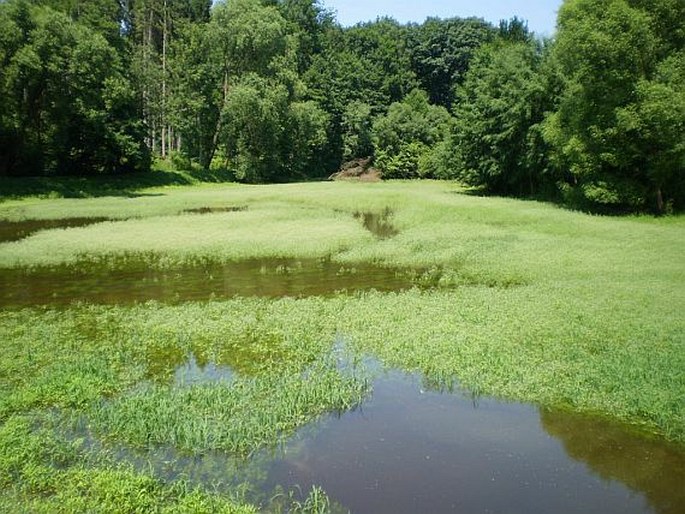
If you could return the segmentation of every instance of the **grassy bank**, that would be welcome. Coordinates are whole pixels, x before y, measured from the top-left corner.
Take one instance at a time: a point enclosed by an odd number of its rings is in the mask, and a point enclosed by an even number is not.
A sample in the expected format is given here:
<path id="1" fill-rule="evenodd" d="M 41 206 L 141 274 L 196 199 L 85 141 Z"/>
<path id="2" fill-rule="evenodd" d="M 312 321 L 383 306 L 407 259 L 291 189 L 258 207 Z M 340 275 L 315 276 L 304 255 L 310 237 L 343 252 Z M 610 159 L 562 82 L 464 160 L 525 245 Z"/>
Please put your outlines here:
<path id="1" fill-rule="evenodd" d="M 234 176 L 229 172 L 221 170 L 176 170 L 167 162 L 161 161 L 155 164 L 150 172 L 115 175 L 69 176 L 4 177 L 0 181 L 0 203 L 29 197 L 40 198 L 77 198 L 81 199 L 114 196 L 131 198 L 139 196 L 142 189 L 182 186 L 194 186 L 206 183 L 218 183 L 232 181 Z"/>
<path id="2" fill-rule="evenodd" d="M 685 271 L 685 218 L 606 218 L 570 212 L 542 203 L 468 196 L 455 184 L 398 182 L 374 184 L 320 183 L 267 186 L 208 185 L 137 190 L 135 195 L 86 199 L 18 197 L 0 204 L 0 221 L 94 217 L 113 220 L 88 226 L 37 232 L 24 239 L 0 245 L 0 267 L 15 270 L 96 263 L 107 268 L 144 254 L 150 266 L 171 267 L 196 262 L 224 262 L 266 257 L 328 258 L 349 268 L 361 262 L 434 270 L 438 289 L 274 299 L 245 298 L 171 305 L 153 302 L 134 305 L 47 307 L 0 310 L 0 417 L 2 421 L 0 481 L 5 489 L 0 505 L 27 505 L 39 501 L 26 466 L 17 467 L 11 436 L 57 415 L 59 427 L 83 422 L 98 440 L 140 448 L 169 445 L 189 454 L 216 450 L 241 457 L 275 444 L 323 412 L 348 409 L 367 394 L 365 376 L 340 369 L 335 358 L 336 340 L 344 339 L 348 359 L 373 354 L 389 366 L 420 371 L 434 384 L 459 383 L 473 392 L 616 418 L 669 441 L 685 444 Z M 64 472 L 58 459 L 38 453 L 35 464 L 44 475 L 62 477 L 46 494 L 51 502 L 83 481 L 82 470 L 94 466 L 109 485 L 131 481 L 175 508 L 185 501 L 217 501 L 198 492 L 173 490 L 138 471 L 95 466 L 78 452 Z M 179 385 L 176 371 L 190 358 L 232 369 L 229 379 Z M 397 233 L 388 239 L 375 236 L 355 213 L 386 211 Z M 188 210 L 240 207 L 240 211 L 204 213 Z M 29 430 L 33 437 L 57 437 Z"/>

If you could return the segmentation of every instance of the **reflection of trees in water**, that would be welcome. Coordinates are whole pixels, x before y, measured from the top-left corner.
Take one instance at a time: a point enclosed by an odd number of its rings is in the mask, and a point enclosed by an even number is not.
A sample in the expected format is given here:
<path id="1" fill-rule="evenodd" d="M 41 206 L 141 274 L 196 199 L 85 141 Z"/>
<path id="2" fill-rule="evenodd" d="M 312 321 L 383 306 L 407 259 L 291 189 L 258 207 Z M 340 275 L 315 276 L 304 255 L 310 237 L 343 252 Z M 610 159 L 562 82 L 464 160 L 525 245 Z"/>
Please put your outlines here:
<path id="1" fill-rule="evenodd" d="M 151 300 L 174 303 L 185 301 L 231 298 L 238 296 L 277 298 L 283 297 L 328 296 L 343 291 L 400 291 L 416 287 L 430 287 L 435 284 L 415 280 L 428 270 L 423 269 L 396 268 L 361 262 L 348 266 L 326 259 L 253 259 L 227 263 L 210 261 L 200 265 L 182 265 L 159 269 L 154 267 L 159 258 L 153 254 L 142 254 L 123 258 L 108 258 L 95 263 L 81 263 L 77 266 L 67 265 L 32 268 L 29 272 L 10 269 L 0 270 L 0 306 L 68 305 L 75 301 L 102 304 L 126 305 Z"/>
<path id="2" fill-rule="evenodd" d="M 604 479 L 619 481 L 631 489 L 644 494 L 655 511 L 664 514 L 679 514 L 685 512 L 685 450 L 661 441 L 653 440 L 630 431 L 620 424 L 594 419 L 577 413 L 559 412 L 549 412 L 542 410 L 541 415 L 542 425 L 547 432 L 560 440 L 569 456 L 588 465 L 594 472 Z"/>
<path id="3" fill-rule="evenodd" d="M 387 208 L 380 213 L 370 212 L 358 212 L 354 214 L 355 218 L 362 220 L 365 228 L 366 229 L 379 239 L 388 239 L 393 237 L 399 233 L 399 232 L 392 224 L 390 220 L 394 212 L 389 208 Z"/>

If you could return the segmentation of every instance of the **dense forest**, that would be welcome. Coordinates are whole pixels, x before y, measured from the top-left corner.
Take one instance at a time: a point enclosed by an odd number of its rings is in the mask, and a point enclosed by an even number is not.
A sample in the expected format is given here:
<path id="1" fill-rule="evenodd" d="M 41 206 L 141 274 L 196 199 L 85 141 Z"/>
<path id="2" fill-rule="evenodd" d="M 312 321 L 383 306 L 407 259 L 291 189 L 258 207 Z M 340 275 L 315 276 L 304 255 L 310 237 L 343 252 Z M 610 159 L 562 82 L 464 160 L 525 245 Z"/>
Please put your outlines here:
<path id="1" fill-rule="evenodd" d="M 685 3 L 681 0 L 565 0 L 559 12 L 556 35 L 550 40 L 540 39 L 517 17 L 495 26 L 477 18 L 427 19 L 423 24 L 400 24 L 386 17 L 346 29 L 316 0 L 118 0 L 0 0 L 0 176 L 125 173 L 148 171 L 154 159 L 167 159 L 179 167 L 228 168 L 240 182 L 276 182 L 325 177 L 350 160 L 371 158 L 385 178 L 423 178 L 456 179 L 494 194 L 549 198 L 606 210 L 667 212 L 685 207 Z"/>

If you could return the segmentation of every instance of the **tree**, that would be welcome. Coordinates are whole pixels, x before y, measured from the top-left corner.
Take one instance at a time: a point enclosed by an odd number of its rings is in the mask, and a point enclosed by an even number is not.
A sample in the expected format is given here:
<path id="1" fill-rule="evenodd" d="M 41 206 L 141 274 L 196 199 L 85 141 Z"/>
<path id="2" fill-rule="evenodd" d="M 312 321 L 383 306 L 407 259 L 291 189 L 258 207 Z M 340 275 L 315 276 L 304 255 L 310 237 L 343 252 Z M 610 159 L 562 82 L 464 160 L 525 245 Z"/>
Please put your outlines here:
<path id="1" fill-rule="evenodd" d="M 455 112 L 454 152 L 458 155 L 460 178 L 471 185 L 480 186 L 499 194 L 535 194 L 549 177 L 545 177 L 547 167 L 540 155 L 539 123 L 543 121 L 546 106 L 552 108 L 548 90 L 538 71 L 542 60 L 541 47 L 535 42 L 512 42 L 500 39 L 495 43 L 484 46 L 474 59 L 465 81 L 458 94 L 459 99 Z"/>
<path id="2" fill-rule="evenodd" d="M 676 141 L 683 140 L 682 125 L 676 123 L 671 130 L 665 120 L 669 119 L 665 104 L 667 96 L 673 101 L 677 112 L 679 103 L 677 89 L 664 83 L 665 67 L 671 69 L 676 61 L 667 61 L 675 51 L 682 49 L 684 33 L 682 23 L 685 10 L 683 2 L 668 0 L 567 0 L 559 12 L 557 42 L 555 52 L 565 77 L 566 87 L 558 111 L 545 123 L 545 137 L 554 149 L 554 158 L 571 172 L 576 189 L 587 200 L 597 204 L 635 209 L 651 206 L 661 212 L 669 199 L 677 201 L 677 188 L 667 176 L 682 174 L 682 168 L 674 172 L 672 156 L 679 154 Z M 654 134 L 658 127 L 664 127 L 664 138 L 656 142 Z M 670 171 L 656 172 L 665 165 Z"/>
<path id="3" fill-rule="evenodd" d="M 100 34 L 115 48 L 120 52 L 123 52 L 125 44 L 121 29 L 126 16 L 126 3 L 121 1 L 103 0 L 30 0 L 33 4 L 52 8 L 67 15 L 74 21 Z"/>
<path id="4" fill-rule="evenodd" d="M 221 137 L 229 158 L 238 178 L 247 182 L 265 182 L 284 181 L 295 178 L 303 178 L 310 175 L 314 158 L 326 142 L 327 115 L 313 102 L 294 102 L 285 84 L 250 73 L 230 89 L 226 99 L 224 127 Z"/>
<path id="5" fill-rule="evenodd" d="M 297 56 L 299 73 L 304 73 L 309 67 L 313 57 L 323 51 L 326 31 L 332 27 L 334 22 L 333 14 L 322 6 L 319 0 L 281 0 L 278 4 L 280 13 L 290 26 L 290 32 L 296 35 L 298 51 Z"/>
<path id="6" fill-rule="evenodd" d="M 423 89 L 428 91 L 430 102 L 450 108 L 455 100 L 455 90 L 463 81 L 474 53 L 482 45 L 492 40 L 495 34 L 493 27 L 481 19 L 471 18 L 466 19 L 456 18 L 447 19 L 429 18 L 422 24 L 411 27 L 408 44 L 411 55 L 412 67 Z"/>
<path id="7" fill-rule="evenodd" d="M 133 88 L 125 77 L 118 53 L 103 36 L 73 21 L 68 16 L 48 8 L 28 7 L 23 1 L 0 5 L 0 26 L 6 27 L 10 35 L 3 43 L 3 64 L 2 71 L 4 103 L 0 139 L 12 142 L 13 146 L 0 148 L 3 172 L 14 174 L 86 174 L 146 170 L 150 162 L 143 143 L 143 132 Z"/>
<path id="8" fill-rule="evenodd" d="M 259 0 L 230 0 L 215 7 L 210 22 L 203 27 L 191 26 L 185 31 L 177 54 L 178 86 L 175 107 L 181 120 L 179 126 L 188 156 L 199 159 L 200 166 L 208 170 L 219 145 L 228 115 L 230 92 L 248 73 L 270 78 L 287 72 L 287 66 L 283 59 L 288 49 L 289 42 L 286 23 L 275 6 L 263 6 Z"/>
<path id="9" fill-rule="evenodd" d="M 391 19 L 383 18 L 371 23 L 361 24 L 351 28 L 332 27 L 327 30 L 322 52 L 313 58 L 312 64 L 304 76 L 308 89 L 308 97 L 315 101 L 328 113 L 330 120 L 327 150 L 322 157 L 329 171 L 338 168 L 345 155 L 351 155 L 345 148 L 355 136 L 350 130 L 351 117 L 356 105 L 365 104 L 371 108 L 366 124 L 370 124 L 372 119 L 379 115 L 384 114 L 391 103 L 400 100 L 418 84 L 411 68 L 407 40 L 408 28 Z"/>
<path id="10" fill-rule="evenodd" d="M 625 108 L 617 111 L 617 125 L 623 139 L 628 142 L 625 152 L 630 152 L 638 162 L 642 160 L 646 177 L 654 189 L 656 210 L 660 213 L 666 212 L 666 201 L 676 202 L 675 207 L 682 207 L 685 197 L 685 50 L 667 58 L 658 65 L 655 77 L 651 80 L 643 79 L 637 83 L 637 100 Z M 668 192 L 670 196 L 665 196 L 664 191 Z"/>
<path id="11" fill-rule="evenodd" d="M 174 54 L 174 66 L 172 70 L 175 85 L 171 101 L 171 107 L 181 144 L 181 150 L 187 158 L 197 161 L 203 169 L 208 169 L 217 147 L 219 122 L 225 99 L 223 59 L 214 24 L 189 24 L 180 32 Z"/>
<path id="12" fill-rule="evenodd" d="M 411 178 L 425 176 L 421 163 L 435 147 L 447 137 L 450 129 L 451 117 L 444 107 L 431 105 L 424 90 L 415 89 L 401 102 L 394 103 L 389 107 L 387 115 L 377 118 L 373 125 L 373 140 L 375 149 L 376 165 L 387 178 Z"/>
<path id="13" fill-rule="evenodd" d="M 359 101 L 353 101 L 348 104 L 342 117 L 342 126 L 343 160 L 348 161 L 356 158 L 367 157 L 373 154 L 372 127 L 372 109 L 369 104 Z"/>

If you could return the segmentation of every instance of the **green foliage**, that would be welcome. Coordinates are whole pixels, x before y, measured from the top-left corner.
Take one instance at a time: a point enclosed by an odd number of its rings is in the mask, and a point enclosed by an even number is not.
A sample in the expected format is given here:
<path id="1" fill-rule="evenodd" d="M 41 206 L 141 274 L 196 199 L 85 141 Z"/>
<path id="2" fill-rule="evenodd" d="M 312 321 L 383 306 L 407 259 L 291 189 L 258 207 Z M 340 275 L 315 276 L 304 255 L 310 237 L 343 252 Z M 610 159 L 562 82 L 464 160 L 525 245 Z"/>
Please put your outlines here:
<path id="1" fill-rule="evenodd" d="M 248 74 L 241 82 L 232 86 L 227 95 L 224 108 L 225 128 L 222 134 L 228 158 L 234 167 L 238 178 L 250 182 L 276 181 L 305 177 L 316 171 L 315 157 L 326 141 L 327 115 L 313 102 L 293 102 L 286 85 Z"/>
<path id="2" fill-rule="evenodd" d="M 565 2 L 559 14 L 559 30 L 555 51 L 564 73 L 567 84 L 558 112 L 550 118 L 544 136 L 554 146 L 557 161 L 570 170 L 574 182 L 589 200 L 618 207 L 643 208 L 650 206 L 662 213 L 667 201 L 682 202 L 681 175 L 683 168 L 671 160 L 680 153 L 675 146 L 685 135 L 681 124 L 667 128 L 669 113 L 656 105 L 663 105 L 667 95 L 679 110 L 679 93 L 661 83 L 658 70 L 663 59 L 667 59 L 665 67 L 672 67 L 677 60 L 668 60 L 675 50 L 682 47 L 682 3 L 661 0 L 656 2 L 577 0 Z M 658 141 L 652 136 L 657 126 L 665 127 L 664 137 Z"/>
<path id="3" fill-rule="evenodd" d="M 326 171 L 319 161 L 319 156 L 327 144 L 327 135 L 326 130 L 329 123 L 329 116 L 320 108 L 316 102 L 311 101 L 301 102 L 291 102 L 288 112 L 286 130 L 286 146 L 288 150 L 286 165 L 286 178 L 293 179 L 312 177 L 322 177 Z"/>
<path id="4" fill-rule="evenodd" d="M 87 27 L 105 37 L 110 44 L 118 50 L 122 50 L 125 45 L 121 32 L 121 26 L 127 15 L 127 10 L 124 2 L 113 2 L 109 0 L 90 0 L 86 2 L 79 0 L 28 0 L 33 4 L 50 7 L 67 15 L 75 22 Z"/>
<path id="5" fill-rule="evenodd" d="M 538 130 L 546 109 L 551 107 L 553 102 L 552 94 L 540 70 L 541 50 L 536 43 L 500 40 L 496 43 L 483 47 L 474 60 L 463 85 L 459 91 L 459 103 L 455 110 L 455 132 L 451 142 L 459 164 L 458 176 L 468 184 L 483 187 L 492 192 L 503 194 L 534 194 L 552 178 L 544 176 L 548 171 L 544 161 L 544 150 Z"/>
<path id="6" fill-rule="evenodd" d="M 428 18 L 423 24 L 411 27 L 409 41 L 413 69 L 423 89 L 428 92 L 431 103 L 450 108 L 455 100 L 455 87 L 463 83 L 473 55 L 481 45 L 492 40 L 495 33 L 491 25 L 480 19 L 472 18 L 465 19 L 455 18 L 448 19 Z"/>
<path id="7" fill-rule="evenodd" d="M 387 178 L 410 178 L 426 176 L 426 171 L 419 166 L 424 156 L 445 139 L 450 129 L 451 117 L 444 107 L 431 105 L 425 92 L 417 89 L 411 92 L 403 101 L 392 104 L 388 110 L 387 115 L 377 118 L 373 125 L 373 139 L 377 166 Z"/>
<path id="8" fill-rule="evenodd" d="M 23 3 L 0 4 L 0 16 L 11 34 L 4 44 L 5 52 L 2 69 L 4 107 L 0 116 L 0 139 L 11 144 L 0 149 L 0 171 L 4 174 L 32 174 L 40 170 L 54 174 L 88 174 L 146 170 L 149 166 L 149 156 L 143 144 L 143 133 L 136 100 L 117 53 L 102 36 L 74 22 L 64 15 L 47 8 L 27 8 Z"/>
<path id="9" fill-rule="evenodd" d="M 416 78 L 411 68 L 410 55 L 407 48 L 407 36 L 408 28 L 401 25 L 391 18 L 381 18 L 374 22 L 358 25 L 349 29 L 344 32 L 344 41 L 345 47 L 353 52 L 363 60 L 366 64 L 364 72 L 370 79 L 374 87 L 382 96 L 384 106 L 400 100 L 413 89 L 417 86 Z"/>
<path id="10" fill-rule="evenodd" d="M 637 85 L 637 100 L 625 108 L 617 110 L 617 128 L 623 138 L 630 143 L 623 151 L 633 153 L 636 161 L 641 162 L 647 179 L 656 187 L 657 201 L 656 209 L 660 212 L 664 212 L 668 206 L 664 204 L 663 190 L 670 192 L 671 196 L 668 200 L 678 202 L 675 207 L 682 208 L 685 201 L 685 130 L 685 50 L 660 62 L 653 80 L 640 80 Z"/>
<path id="11" fill-rule="evenodd" d="M 14 416 L 3 421 L 0 428 L 0 504 L 17 511 L 25 511 L 46 513 L 91 512 L 113 513 L 119 512 L 205 513 L 246 514 L 255 513 L 254 509 L 246 505 L 242 506 L 227 498 L 187 488 L 182 484 L 166 485 L 147 474 L 137 472 L 126 466 L 108 468 L 89 466 L 79 462 L 79 441 L 67 442 L 56 437 L 48 429 L 37 430 L 33 428 L 34 420 L 25 416 Z"/>
<path id="12" fill-rule="evenodd" d="M 298 41 L 298 71 L 303 74 L 311 63 L 312 58 L 323 50 L 325 33 L 334 23 L 333 14 L 325 9 L 321 4 L 320 0 L 282 0 L 278 2 L 279 10 L 284 18 L 289 24 Z"/>
<path id="13" fill-rule="evenodd" d="M 335 27 L 329 29 L 324 40 L 323 50 L 312 59 L 312 63 L 304 76 L 308 89 L 308 96 L 316 101 L 329 115 L 328 139 L 329 143 L 323 156 L 328 169 L 337 169 L 343 159 L 370 156 L 369 129 L 373 118 L 386 111 L 390 104 L 400 100 L 418 84 L 412 70 L 407 40 L 410 28 L 401 25 L 391 19 L 384 18 L 372 23 L 361 24 L 347 29 Z"/>
<path id="14" fill-rule="evenodd" d="M 199 385 L 169 390 L 166 386 L 153 387 L 94 408 L 89 417 L 95 429 L 108 437 L 141 447 L 170 445 L 183 451 L 198 453 L 219 450 L 238 455 L 247 456 L 266 446 L 283 442 L 304 421 L 329 411 L 345 411 L 360 402 L 365 392 L 365 382 L 354 378 L 341 376 L 339 372 L 321 365 L 315 365 L 308 369 L 305 377 L 285 371 L 256 379 L 241 380 L 228 384 Z"/>
<path id="15" fill-rule="evenodd" d="M 518 16 L 494 26 L 478 18 L 429 18 L 421 24 L 401 24 L 389 17 L 343 29 L 320 0 L 137 0 L 133 2 L 98 0 L 8 0 L 0 6 L 0 175 L 71 174 L 84 176 L 149 169 L 150 156 L 189 169 L 194 167 L 251 182 L 280 182 L 327 176 L 345 161 L 373 156 L 387 177 L 456 178 L 494 193 L 560 199 L 584 208 L 615 212 L 650 209 L 662 213 L 685 208 L 681 75 L 685 6 L 681 0 L 566 0 L 559 12 L 559 32 L 554 41 L 538 41 Z M 429 100 L 412 106 L 403 100 L 419 87 Z M 456 114 L 456 123 L 448 122 L 438 105 Z"/>
<path id="16" fill-rule="evenodd" d="M 281 251 L 302 258 L 325 255 L 349 269 L 368 261 L 436 270 L 440 282 L 461 287 L 274 299 L 238 297 L 226 300 L 175 304 L 85 305 L 0 310 L 0 506 L 11 512 L 135 511 L 208 512 L 239 510 L 235 502 L 213 491 L 192 491 L 181 482 L 163 483 L 146 472 L 115 464 L 108 456 L 120 447 L 169 445 L 186 449 L 191 458 L 205 448 L 220 448 L 241 454 L 272 444 L 329 409 L 344 409 L 356 403 L 364 392 L 364 373 L 340 371 L 332 352 L 337 335 L 344 336 L 351 359 L 371 354 L 389 366 L 422 373 L 430 383 L 451 383 L 455 380 L 476 393 L 606 416 L 631 423 L 680 444 L 685 440 L 683 367 L 685 286 L 682 265 L 683 217 L 592 217 L 539 202 L 469 196 L 452 183 L 394 181 L 380 184 L 316 183 L 262 186 L 212 185 L 131 191 L 139 196 L 86 199 L 17 199 L 0 204 L 1 219 L 53 219 L 74 216 L 109 216 L 121 221 L 65 230 L 46 230 L 22 241 L 2 245 L 3 267 L 16 255 L 19 277 L 63 259 L 112 263 L 124 252 L 135 255 L 152 249 L 151 266 L 268 256 Z M 228 379 L 186 384 L 176 374 L 192 356 L 199 368 L 211 363 L 234 370 Z M 381 212 L 389 207 L 397 234 L 381 241 L 368 234 L 354 212 Z M 247 211 L 200 215 L 178 214 L 189 207 L 247 205 Z M 326 498 L 318 491 L 291 508 L 326 506 Z M 67 432 L 76 423 L 89 437 Z"/>
<path id="17" fill-rule="evenodd" d="M 213 30 L 218 32 L 218 43 L 221 47 L 227 73 L 233 76 L 239 76 L 245 73 L 269 74 L 274 57 L 284 52 L 286 44 L 286 22 L 275 7 L 265 6 L 258 0 L 229 0 L 216 6 L 212 15 Z"/>
<path id="18" fill-rule="evenodd" d="M 359 101 L 352 101 L 347 106 L 343 114 L 341 123 L 342 129 L 343 159 L 347 161 L 357 158 L 367 157 L 373 154 L 372 127 L 372 108 L 369 104 Z"/>
<path id="19" fill-rule="evenodd" d="M 175 54 L 176 72 L 174 73 L 176 86 L 171 102 L 172 109 L 177 113 L 176 126 L 181 135 L 183 143 L 182 150 L 187 157 L 197 160 L 202 168 L 208 169 L 217 146 L 217 134 L 223 99 L 223 84 L 225 72 L 220 64 L 224 59 L 221 52 L 220 37 L 214 24 L 201 25 L 193 24 L 183 29 L 179 35 Z"/>

